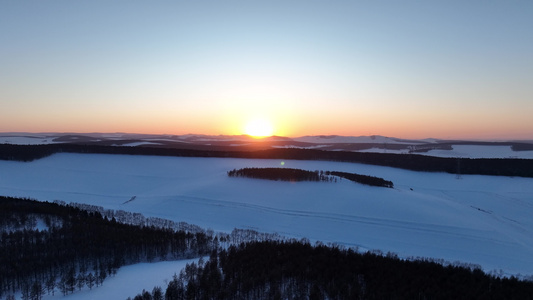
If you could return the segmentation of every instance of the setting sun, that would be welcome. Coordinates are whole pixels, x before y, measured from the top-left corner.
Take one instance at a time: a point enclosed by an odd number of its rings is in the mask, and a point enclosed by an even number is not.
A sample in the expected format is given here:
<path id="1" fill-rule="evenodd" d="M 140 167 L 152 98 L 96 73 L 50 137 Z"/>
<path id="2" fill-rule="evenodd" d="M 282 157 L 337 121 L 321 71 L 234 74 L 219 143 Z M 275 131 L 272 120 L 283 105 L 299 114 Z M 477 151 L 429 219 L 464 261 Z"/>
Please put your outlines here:
<path id="1" fill-rule="evenodd" d="M 245 134 L 249 135 L 255 138 L 260 138 L 270 136 L 272 136 L 274 131 L 272 125 L 268 120 L 262 119 L 255 119 L 248 122 L 245 127 Z"/>

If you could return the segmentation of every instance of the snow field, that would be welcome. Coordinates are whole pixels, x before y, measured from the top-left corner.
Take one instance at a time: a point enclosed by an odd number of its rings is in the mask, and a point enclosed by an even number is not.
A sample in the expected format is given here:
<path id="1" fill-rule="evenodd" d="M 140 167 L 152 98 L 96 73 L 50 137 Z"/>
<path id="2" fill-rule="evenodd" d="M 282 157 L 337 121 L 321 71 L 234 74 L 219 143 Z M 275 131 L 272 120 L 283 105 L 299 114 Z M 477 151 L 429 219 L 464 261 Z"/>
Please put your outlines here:
<path id="1" fill-rule="evenodd" d="M 415 154 L 439 157 L 443 157 L 454 158 L 458 157 L 467 158 L 508 158 L 529 159 L 533 159 L 533 151 L 513 151 L 511 146 L 474 145 L 453 145 L 451 150 L 430 150 L 427 152 L 420 152 Z M 369 149 L 356 151 L 358 152 L 386 153 L 401 154 L 408 154 L 410 150 L 406 149 L 397 150 L 378 148 L 371 148 Z"/>
<path id="2" fill-rule="evenodd" d="M 249 228 L 264 232 L 276 232 L 291 237 L 308 238 L 312 241 L 335 242 L 349 246 L 395 252 L 401 257 L 426 257 L 477 264 L 487 271 L 502 269 L 507 274 L 533 274 L 533 221 L 533 179 L 490 176 L 464 175 L 458 180 L 454 174 L 415 172 L 385 167 L 348 163 L 285 160 L 284 167 L 311 170 L 345 171 L 381 177 L 394 183 L 394 189 L 365 186 L 344 180 L 337 183 L 315 182 L 291 183 L 228 177 L 226 172 L 235 168 L 252 167 L 281 167 L 281 160 L 263 160 L 76 154 L 56 154 L 50 157 L 29 163 L 0 161 L 0 195 L 29 197 L 45 201 L 60 200 L 98 205 L 108 209 L 120 209 L 178 221 L 183 221 L 219 231 L 229 232 L 234 228 Z M 135 200 L 124 204 L 134 196 Z"/>
<path id="3" fill-rule="evenodd" d="M 55 138 L 53 137 L 44 137 L 46 136 L 41 137 L 35 136 L 36 137 L 16 136 L 0 136 L 0 144 L 7 144 L 26 145 L 30 145 L 49 144 L 54 143 L 53 139 Z"/>
<path id="4" fill-rule="evenodd" d="M 454 157 L 477 158 L 510 158 L 533 159 L 533 151 L 513 151 L 511 146 L 499 146 L 477 145 L 453 145 L 451 150 L 431 150 L 426 153 L 419 153 L 423 155 L 442 157 Z"/>
<path id="5" fill-rule="evenodd" d="M 186 264 L 194 262 L 197 263 L 199 259 L 189 259 L 191 260 L 167 261 L 152 263 L 143 263 L 121 267 L 113 277 L 109 277 L 104 281 L 102 286 L 95 287 L 91 290 L 86 287 L 80 291 L 77 290 L 73 293 L 65 296 L 57 290 L 54 296 L 50 295 L 43 296 L 43 300 L 61 299 L 70 300 L 114 299 L 126 299 L 131 296 L 132 300 L 136 295 L 141 293 L 143 289 L 151 293 L 155 286 L 161 287 L 164 294 L 168 281 L 171 281 L 174 274 L 179 275 L 180 270 L 185 268 Z"/>

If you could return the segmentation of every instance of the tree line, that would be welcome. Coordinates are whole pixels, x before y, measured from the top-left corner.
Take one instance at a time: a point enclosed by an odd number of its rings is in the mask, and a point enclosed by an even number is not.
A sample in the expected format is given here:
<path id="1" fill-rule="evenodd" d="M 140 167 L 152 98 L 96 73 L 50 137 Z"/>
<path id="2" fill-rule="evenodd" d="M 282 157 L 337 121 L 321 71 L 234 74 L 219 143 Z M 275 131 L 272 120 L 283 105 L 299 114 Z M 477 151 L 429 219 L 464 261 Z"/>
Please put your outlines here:
<path id="1" fill-rule="evenodd" d="M 11 295 L 17 291 L 21 291 L 24 299 L 40 299 L 44 293 L 54 293 L 57 289 L 66 295 L 77 289 L 101 285 L 106 278 L 115 274 L 118 268 L 124 265 L 147 261 L 172 260 L 202 256 L 207 254 L 218 247 L 216 238 L 203 232 L 190 232 L 146 226 L 138 226 L 119 223 L 114 218 L 108 219 L 98 212 L 90 212 L 74 207 L 45 202 L 7 197 L 0 197 L 0 223 L 1 229 L 0 244 L 0 295 Z"/>
<path id="2" fill-rule="evenodd" d="M 353 173 L 334 171 L 326 171 L 325 174 L 328 175 L 341 177 L 349 180 L 355 182 L 372 186 L 392 188 L 394 187 L 393 182 L 384 179 L 379 177 L 364 175 Z"/>
<path id="3" fill-rule="evenodd" d="M 346 249 L 319 244 L 313 245 L 304 241 L 266 241 L 246 243 L 212 252 L 208 260 L 190 264 L 174 276 L 167 286 L 160 289 L 165 291 L 164 300 L 191 299 L 385 299 L 533 299 L 533 282 L 519 280 L 515 277 L 507 278 L 500 278 L 486 274 L 481 269 L 450 265 L 445 266 L 428 260 L 402 260 L 391 254 L 385 255 L 370 252 L 360 253 L 351 249 Z M 145 290 L 132 299 L 163 299 L 163 295 L 159 294 L 157 298 Z"/>
<path id="4" fill-rule="evenodd" d="M 142 214 L 105 209 L 99 206 L 74 203 L 67 204 L 63 201 L 43 202 L 27 199 L 0 196 L 0 298 L 13 299 L 15 291 L 22 292 L 22 299 L 41 299 L 44 294 L 53 294 L 58 291 L 65 295 L 84 288 L 92 288 L 103 284 L 104 280 L 115 273 L 122 265 L 163 260 L 174 260 L 204 256 L 219 247 L 226 248 L 230 245 L 253 241 L 286 240 L 286 238 L 275 233 L 262 233 L 248 229 L 235 229 L 230 233 L 216 232 L 183 222 L 175 222 L 158 218 L 146 218 Z"/>
<path id="5" fill-rule="evenodd" d="M 229 177 L 242 177 L 258 179 L 265 179 L 279 181 L 289 181 L 293 182 L 304 181 L 308 181 L 337 182 L 337 178 L 344 178 L 351 181 L 372 186 L 393 188 L 393 183 L 382 178 L 371 176 L 345 172 L 333 171 L 311 171 L 292 168 L 242 168 L 240 169 L 234 169 L 227 172 Z"/>
<path id="6" fill-rule="evenodd" d="M 244 168 L 240 169 L 235 169 L 227 172 L 229 177 L 241 177 L 272 180 L 279 181 L 327 181 L 331 181 L 332 178 L 323 174 L 318 171 L 310 171 L 292 168 Z"/>
<path id="7" fill-rule="evenodd" d="M 42 158 L 57 153 L 83 153 L 106 154 L 147 155 L 193 157 L 220 157 L 264 159 L 282 159 L 334 161 L 360 163 L 393 167 L 417 171 L 487 175 L 533 177 L 533 159 L 480 159 L 458 158 L 446 158 L 412 154 L 367 153 L 363 152 L 339 151 L 328 151 L 313 149 L 282 148 L 254 151 L 225 151 L 205 149 L 201 150 L 142 146 L 136 147 L 77 144 L 66 143 L 64 144 L 32 145 L 22 145 L 0 144 L 0 160 L 30 161 Z"/>

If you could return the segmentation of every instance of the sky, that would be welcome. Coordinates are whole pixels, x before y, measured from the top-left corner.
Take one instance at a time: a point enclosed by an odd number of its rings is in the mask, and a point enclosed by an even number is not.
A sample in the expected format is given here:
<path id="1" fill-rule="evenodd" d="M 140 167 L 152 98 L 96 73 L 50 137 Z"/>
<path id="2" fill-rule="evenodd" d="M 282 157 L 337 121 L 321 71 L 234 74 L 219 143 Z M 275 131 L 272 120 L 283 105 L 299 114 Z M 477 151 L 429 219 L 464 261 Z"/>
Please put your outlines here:
<path id="1" fill-rule="evenodd" d="M 256 1 L 28 1 L 0 0 L 0 132 L 116 132 L 170 134 L 243 134 L 248 123 L 261 120 L 271 123 L 273 134 L 284 136 L 323 135 L 382 135 L 403 138 L 533 139 L 533 1 L 528 1 Z"/>

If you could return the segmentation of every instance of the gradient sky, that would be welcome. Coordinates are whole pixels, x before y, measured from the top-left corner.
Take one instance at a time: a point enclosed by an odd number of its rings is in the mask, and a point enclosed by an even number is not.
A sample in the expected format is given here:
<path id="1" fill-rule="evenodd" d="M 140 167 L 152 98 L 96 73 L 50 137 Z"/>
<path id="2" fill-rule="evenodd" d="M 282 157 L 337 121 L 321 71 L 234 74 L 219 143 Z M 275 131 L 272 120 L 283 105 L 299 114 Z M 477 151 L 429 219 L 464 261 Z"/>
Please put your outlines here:
<path id="1" fill-rule="evenodd" d="M 0 0 L 0 132 L 116 132 L 182 134 L 241 134 L 248 120 L 263 118 L 272 121 L 276 135 L 293 136 L 324 134 L 351 135 L 382 135 L 406 138 L 499 138 L 504 139 L 533 138 L 533 1 L 198 1 L 28 1 Z"/>

